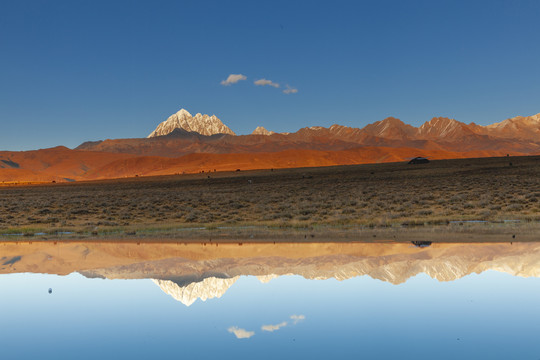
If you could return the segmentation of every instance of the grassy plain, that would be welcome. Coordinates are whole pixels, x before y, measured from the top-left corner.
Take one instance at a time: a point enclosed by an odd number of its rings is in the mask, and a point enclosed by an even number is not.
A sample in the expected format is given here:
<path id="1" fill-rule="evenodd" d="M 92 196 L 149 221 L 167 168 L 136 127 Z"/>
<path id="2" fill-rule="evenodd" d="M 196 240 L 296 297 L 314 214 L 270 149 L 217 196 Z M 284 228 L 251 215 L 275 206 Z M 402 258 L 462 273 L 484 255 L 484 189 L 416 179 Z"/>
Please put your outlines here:
<path id="1" fill-rule="evenodd" d="M 431 232 L 462 231 L 478 225 L 484 232 L 499 232 L 498 227 L 517 227 L 534 237 L 540 220 L 540 156 L 441 160 L 417 165 L 394 163 L 295 169 L 241 171 L 153 177 L 141 177 L 102 181 L 24 186 L 0 186 L 0 238 L 11 239 L 24 235 L 44 238 L 103 237 L 128 238 L 151 237 L 217 237 L 274 237 L 305 238 L 326 233 L 351 238 L 363 232 L 391 231 L 400 234 L 421 227 Z M 467 221 L 484 221 L 488 223 L 476 223 Z"/>

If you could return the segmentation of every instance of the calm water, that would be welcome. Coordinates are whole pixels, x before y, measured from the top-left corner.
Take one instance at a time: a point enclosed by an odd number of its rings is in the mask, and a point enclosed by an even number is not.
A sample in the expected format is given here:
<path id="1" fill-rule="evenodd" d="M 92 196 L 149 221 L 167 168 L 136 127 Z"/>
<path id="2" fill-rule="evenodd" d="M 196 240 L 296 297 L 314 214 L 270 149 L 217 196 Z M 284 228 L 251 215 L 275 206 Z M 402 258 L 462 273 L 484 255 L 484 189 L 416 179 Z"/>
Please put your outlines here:
<path id="1" fill-rule="evenodd" d="M 2 329 L 0 340 L 1 359 L 41 358 L 62 359 L 85 358 L 246 358 L 269 359 L 283 358 L 456 359 L 540 359 L 540 255 L 540 244 L 469 245 L 440 245 L 421 249 L 410 245 L 379 244 L 279 246 L 271 248 L 255 245 L 213 248 L 196 245 L 177 245 L 175 254 L 170 245 L 153 245 L 71 244 L 65 245 L 20 244 L 0 247 L 0 302 Z"/>

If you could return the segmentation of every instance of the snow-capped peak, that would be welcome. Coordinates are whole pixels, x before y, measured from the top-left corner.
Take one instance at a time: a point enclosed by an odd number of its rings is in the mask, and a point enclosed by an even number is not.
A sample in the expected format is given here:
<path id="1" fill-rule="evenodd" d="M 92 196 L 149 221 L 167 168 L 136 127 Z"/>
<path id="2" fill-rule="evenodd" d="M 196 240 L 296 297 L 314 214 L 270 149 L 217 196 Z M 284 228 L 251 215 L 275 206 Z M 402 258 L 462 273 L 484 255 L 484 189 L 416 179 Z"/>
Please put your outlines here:
<path id="1" fill-rule="evenodd" d="M 261 126 L 258 126 L 252 133 L 252 135 L 271 135 L 276 133 L 274 131 L 270 131 Z"/>
<path id="2" fill-rule="evenodd" d="M 191 132 L 196 132 L 203 135 L 225 134 L 236 135 L 233 131 L 220 121 L 221 120 L 214 115 L 210 116 L 197 113 L 194 117 L 185 108 L 172 115 L 165 121 L 159 124 L 155 130 L 147 138 L 166 135 L 178 128 Z"/>
<path id="3" fill-rule="evenodd" d="M 183 108 L 181 109 L 175 114 L 179 117 L 192 117 L 192 116 L 188 111 Z"/>

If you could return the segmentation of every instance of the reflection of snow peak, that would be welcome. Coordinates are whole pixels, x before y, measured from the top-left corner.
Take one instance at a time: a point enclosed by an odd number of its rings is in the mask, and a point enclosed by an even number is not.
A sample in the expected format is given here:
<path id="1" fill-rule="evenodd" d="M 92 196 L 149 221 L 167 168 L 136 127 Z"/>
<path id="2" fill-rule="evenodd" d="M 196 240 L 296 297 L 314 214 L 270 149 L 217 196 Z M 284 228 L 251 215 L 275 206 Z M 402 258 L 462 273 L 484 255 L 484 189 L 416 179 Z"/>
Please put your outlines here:
<path id="1" fill-rule="evenodd" d="M 225 279 L 213 277 L 206 278 L 199 282 L 191 283 L 185 286 L 180 286 L 175 282 L 168 280 L 164 280 L 152 279 L 164 292 L 171 296 L 176 300 L 187 306 L 189 306 L 199 299 L 203 301 L 214 298 L 219 298 L 224 295 L 227 290 L 238 280 L 239 276 L 236 277 Z"/>
<path id="2" fill-rule="evenodd" d="M 261 275 L 257 276 L 257 279 L 262 283 L 267 283 L 271 281 L 271 280 L 279 277 L 281 275 L 274 274 L 270 274 L 268 275 Z M 287 274 L 282 274 L 285 275 Z M 292 275 L 291 273 L 290 275 Z"/>
<path id="3" fill-rule="evenodd" d="M 236 276 L 231 278 L 223 278 L 209 277 L 197 282 L 193 282 L 186 285 L 181 285 L 173 281 L 169 280 L 151 279 L 156 284 L 166 293 L 171 296 L 176 300 L 187 306 L 191 305 L 198 299 L 205 301 L 208 299 L 217 298 L 221 298 L 225 293 L 241 276 Z M 271 280 L 280 276 L 272 274 L 273 275 L 268 275 L 256 276 L 261 283 L 267 283 Z"/>

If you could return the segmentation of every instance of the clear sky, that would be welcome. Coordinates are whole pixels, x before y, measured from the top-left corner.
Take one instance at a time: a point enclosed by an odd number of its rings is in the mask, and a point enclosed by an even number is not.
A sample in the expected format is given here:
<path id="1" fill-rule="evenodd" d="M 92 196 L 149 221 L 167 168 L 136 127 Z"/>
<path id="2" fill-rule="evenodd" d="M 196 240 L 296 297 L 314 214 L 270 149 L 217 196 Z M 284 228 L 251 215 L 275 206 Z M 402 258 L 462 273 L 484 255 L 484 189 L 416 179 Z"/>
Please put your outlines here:
<path id="1" fill-rule="evenodd" d="M 0 5 L 0 150 L 35 149 L 63 145 L 74 147 L 84 141 L 111 138 L 144 137 L 171 114 L 183 107 L 192 113 L 215 114 L 236 133 L 247 134 L 259 125 L 275 131 L 295 131 L 303 126 L 340 124 L 357 127 L 392 116 L 416 126 L 436 116 L 447 116 L 468 123 L 473 121 L 484 125 L 518 115 L 532 115 L 540 112 L 540 1 L 327 1 L 115 1 L 2 1 Z M 232 73 L 246 79 L 227 85 L 222 84 Z"/>

